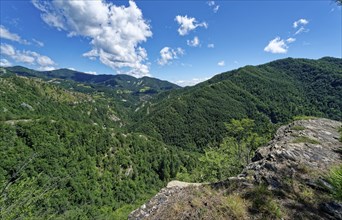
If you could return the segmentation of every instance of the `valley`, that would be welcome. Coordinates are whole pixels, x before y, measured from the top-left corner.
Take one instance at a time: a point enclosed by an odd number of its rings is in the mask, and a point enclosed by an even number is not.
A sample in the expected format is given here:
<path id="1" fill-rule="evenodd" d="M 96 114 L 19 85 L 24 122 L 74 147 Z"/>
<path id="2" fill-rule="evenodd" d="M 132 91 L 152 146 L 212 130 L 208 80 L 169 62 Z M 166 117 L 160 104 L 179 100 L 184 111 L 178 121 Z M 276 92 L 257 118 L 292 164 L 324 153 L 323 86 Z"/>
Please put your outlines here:
<path id="1" fill-rule="evenodd" d="M 93 75 L 64 69 L 49 71 L 38 71 L 20 67 L 0 68 L 0 131 L 1 161 L 0 166 L 1 206 L 0 215 L 2 219 L 11 219 L 31 217 L 35 219 L 124 219 L 132 211 L 148 200 L 171 180 L 178 180 L 190 182 L 218 182 L 240 173 L 255 155 L 254 152 L 270 140 L 280 126 L 298 119 L 321 117 L 337 120 L 342 119 L 342 58 L 325 57 L 317 60 L 287 58 L 256 66 L 248 66 L 220 74 L 195 86 L 182 88 L 169 82 L 147 77 L 139 78 L 123 75 Z"/>

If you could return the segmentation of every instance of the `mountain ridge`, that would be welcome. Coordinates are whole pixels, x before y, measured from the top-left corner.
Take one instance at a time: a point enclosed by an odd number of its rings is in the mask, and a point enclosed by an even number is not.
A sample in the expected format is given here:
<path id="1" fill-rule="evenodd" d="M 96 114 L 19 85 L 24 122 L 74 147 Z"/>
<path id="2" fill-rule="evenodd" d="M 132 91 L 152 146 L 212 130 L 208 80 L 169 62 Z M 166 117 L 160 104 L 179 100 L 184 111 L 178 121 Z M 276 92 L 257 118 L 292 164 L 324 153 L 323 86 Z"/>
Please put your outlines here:
<path id="1" fill-rule="evenodd" d="M 320 117 L 324 116 L 329 118 L 336 119 L 342 118 L 342 66 L 342 59 L 326 57 L 318 60 L 287 58 L 256 66 L 248 66 L 219 74 L 208 80 L 192 87 L 188 87 L 174 91 L 170 91 L 151 100 L 140 109 L 137 115 L 136 129 L 151 134 L 169 144 L 191 149 L 195 146 L 200 148 L 207 147 L 210 142 L 220 142 L 223 136 L 224 123 L 234 118 L 248 117 L 256 120 L 257 124 L 269 125 L 287 122 L 297 115 L 312 115 Z M 269 128 L 265 127 L 259 132 L 264 133 Z M 186 122 L 193 122 L 192 125 Z"/>

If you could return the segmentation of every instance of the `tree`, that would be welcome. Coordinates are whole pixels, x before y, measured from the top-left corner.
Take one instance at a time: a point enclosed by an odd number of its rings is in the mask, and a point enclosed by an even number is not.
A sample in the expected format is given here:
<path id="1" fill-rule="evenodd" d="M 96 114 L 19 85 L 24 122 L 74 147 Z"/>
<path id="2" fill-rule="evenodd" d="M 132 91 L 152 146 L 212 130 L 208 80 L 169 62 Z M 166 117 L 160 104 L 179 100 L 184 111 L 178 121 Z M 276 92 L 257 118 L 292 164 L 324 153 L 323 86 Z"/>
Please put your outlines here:
<path id="1" fill-rule="evenodd" d="M 255 125 L 254 120 L 253 120 L 246 118 L 247 119 L 238 120 L 232 119 L 231 122 L 226 124 L 226 128 L 228 132 L 228 136 L 233 137 L 237 143 L 237 148 L 238 148 L 237 152 L 238 160 L 245 160 L 244 165 L 247 165 L 250 161 L 250 159 L 253 153 L 261 144 L 265 142 L 265 138 L 260 137 L 254 130 L 255 130 Z"/>

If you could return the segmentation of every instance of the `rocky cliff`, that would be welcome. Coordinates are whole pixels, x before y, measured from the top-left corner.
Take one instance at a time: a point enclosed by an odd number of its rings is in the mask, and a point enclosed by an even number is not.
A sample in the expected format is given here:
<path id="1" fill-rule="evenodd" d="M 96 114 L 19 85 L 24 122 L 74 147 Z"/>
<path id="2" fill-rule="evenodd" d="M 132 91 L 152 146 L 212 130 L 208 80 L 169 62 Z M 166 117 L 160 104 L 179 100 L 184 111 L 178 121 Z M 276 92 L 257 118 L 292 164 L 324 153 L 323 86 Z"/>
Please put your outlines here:
<path id="1" fill-rule="evenodd" d="M 342 153 L 342 144 L 339 140 L 340 136 L 338 130 L 342 126 L 341 122 L 324 119 L 312 119 L 296 121 L 288 125 L 279 128 L 273 140 L 265 147 L 259 148 L 252 161 L 243 171 L 240 175 L 221 182 L 210 184 L 189 184 L 172 182 L 148 202 L 130 214 L 128 219 L 264 219 L 342 219 L 342 203 L 332 195 L 337 190 L 329 178 L 329 172 L 333 169 L 341 169 Z"/>

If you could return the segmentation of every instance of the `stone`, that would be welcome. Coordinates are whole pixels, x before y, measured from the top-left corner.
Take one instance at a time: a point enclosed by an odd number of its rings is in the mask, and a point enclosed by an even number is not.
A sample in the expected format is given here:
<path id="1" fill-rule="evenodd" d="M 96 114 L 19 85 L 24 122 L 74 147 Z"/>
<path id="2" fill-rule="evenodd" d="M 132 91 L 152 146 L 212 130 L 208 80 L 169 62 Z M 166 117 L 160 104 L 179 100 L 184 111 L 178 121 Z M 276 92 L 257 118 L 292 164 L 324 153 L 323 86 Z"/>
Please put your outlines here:
<path id="1" fill-rule="evenodd" d="M 335 218 L 337 219 L 335 220 L 342 220 L 342 204 L 332 201 L 333 202 L 328 202 L 320 204 L 320 206 L 321 210 L 327 213 L 331 216 Z"/>

